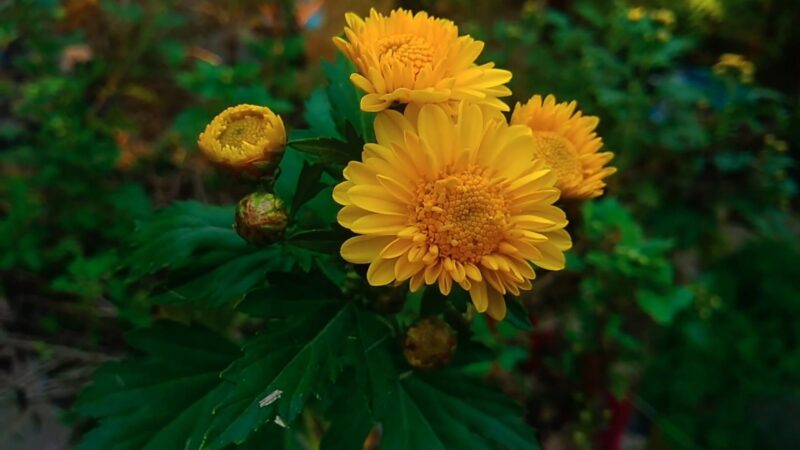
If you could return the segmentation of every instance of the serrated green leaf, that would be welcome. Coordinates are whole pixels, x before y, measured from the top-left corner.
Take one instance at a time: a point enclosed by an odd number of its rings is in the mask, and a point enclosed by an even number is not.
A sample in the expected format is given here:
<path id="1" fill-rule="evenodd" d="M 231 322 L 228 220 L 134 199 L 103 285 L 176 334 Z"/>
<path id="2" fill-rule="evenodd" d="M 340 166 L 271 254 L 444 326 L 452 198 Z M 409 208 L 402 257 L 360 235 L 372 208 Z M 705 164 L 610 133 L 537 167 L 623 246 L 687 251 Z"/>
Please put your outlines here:
<path id="1" fill-rule="evenodd" d="M 356 144 L 352 144 L 335 138 L 317 137 L 309 138 L 291 140 L 287 145 L 292 147 L 301 152 L 319 157 L 321 162 L 328 163 L 339 164 L 343 165 L 352 160 L 358 159 L 362 146 Z"/>
<path id="2" fill-rule="evenodd" d="M 342 137 L 337 130 L 335 122 L 331 114 L 333 110 L 329 97 L 325 88 L 316 88 L 305 105 L 304 118 L 309 125 L 311 133 L 315 136 L 323 136 L 335 138 Z"/>
<path id="3" fill-rule="evenodd" d="M 260 248 L 248 244 L 238 236 L 232 227 L 234 212 L 233 206 L 215 206 L 192 202 L 179 202 L 156 213 L 151 220 L 142 223 L 132 237 L 133 249 L 126 263 L 132 278 L 139 278 L 159 271 L 161 275 L 152 300 L 156 303 L 178 303 L 199 302 L 215 308 L 242 297 L 246 292 L 262 282 L 265 274 L 270 271 L 289 271 L 295 263 L 294 258 L 279 245 Z"/>
<path id="4" fill-rule="evenodd" d="M 368 398 L 374 422 L 382 424 L 381 450 L 420 449 L 481 449 L 492 450 L 500 448 L 512 450 L 538 449 L 533 431 L 522 420 L 521 410 L 501 393 L 461 370 L 451 369 L 427 374 L 411 371 L 402 374 L 397 371 L 397 363 L 392 359 L 392 328 L 374 313 L 357 310 L 355 320 L 357 330 L 356 355 L 356 388 L 349 394 L 353 399 L 362 394 Z M 357 426 L 362 430 L 365 425 L 362 420 Z"/>
<path id="5" fill-rule="evenodd" d="M 636 298 L 638 304 L 653 320 L 662 325 L 669 324 L 679 312 L 690 306 L 693 300 L 693 296 L 692 292 L 685 288 L 676 288 L 667 293 L 662 295 L 652 291 L 643 289 L 638 291 Z"/>
<path id="6" fill-rule="evenodd" d="M 230 366 L 223 374 L 223 378 L 234 385 L 231 395 L 215 409 L 215 418 L 209 430 L 209 448 L 223 448 L 227 445 L 243 442 L 254 431 L 267 422 L 279 417 L 283 423 L 290 424 L 300 412 L 309 398 L 324 393 L 347 363 L 344 353 L 352 328 L 353 307 L 337 299 L 321 299 L 313 304 L 305 303 L 302 314 L 280 314 L 268 322 L 264 331 L 245 346 L 244 355 Z M 261 300 L 272 303 L 292 302 L 296 299 L 288 297 L 271 295 Z M 264 292 L 256 292 L 249 297 L 254 298 Z M 274 308 L 270 311 L 285 311 L 285 308 Z"/>
<path id="7" fill-rule="evenodd" d="M 323 307 L 335 305 L 337 299 L 343 297 L 340 289 L 315 273 L 309 274 L 287 273 L 285 274 L 276 274 L 269 276 L 265 287 L 253 291 L 238 305 L 237 309 L 253 317 L 276 320 L 283 319 L 289 319 L 306 311 L 315 311 Z M 312 285 L 307 282 L 311 276 L 315 281 Z"/>
<path id="8" fill-rule="evenodd" d="M 296 233 L 289 237 L 287 241 L 291 245 L 315 252 L 326 254 L 338 254 L 340 247 L 349 235 L 347 231 L 341 228 L 331 229 L 307 230 Z"/>
<path id="9" fill-rule="evenodd" d="M 356 363 L 356 379 L 360 387 L 365 390 L 370 409 L 375 417 L 381 417 L 390 406 L 390 399 L 396 387 L 397 376 L 392 358 L 390 345 L 393 341 L 393 332 L 391 326 L 383 320 L 381 316 L 362 310 L 357 310 L 355 318 L 356 333 L 358 339 L 354 342 L 355 352 L 353 359 Z"/>
<path id="10" fill-rule="evenodd" d="M 327 186 L 320 181 L 324 168 L 321 164 L 310 164 L 306 161 L 304 161 L 295 189 L 290 212 L 293 215 L 307 202 L 314 198 L 318 193 Z"/>
<path id="11" fill-rule="evenodd" d="M 353 385 L 344 388 L 331 407 L 325 411 L 325 415 L 332 418 L 331 424 L 326 431 L 320 444 L 321 450 L 361 449 L 370 431 L 374 425 L 367 398 L 363 394 L 351 395 L 352 392 L 359 392 Z M 355 378 L 342 377 L 351 385 L 358 382 Z"/>
<path id="12" fill-rule="evenodd" d="M 175 203 L 155 213 L 149 220 L 139 223 L 130 241 L 134 249 L 125 264 L 135 278 L 156 272 L 164 268 L 183 264 L 191 255 L 211 248 L 238 251 L 246 248 L 247 244 L 233 232 L 232 226 L 234 206 L 218 206 L 208 205 L 193 201 Z"/>
<path id="13" fill-rule="evenodd" d="M 191 328 L 169 322 L 162 322 L 149 329 L 138 331 L 127 337 L 131 346 L 141 351 L 145 355 L 131 357 L 123 361 L 108 363 L 97 371 L 94 382 L 81 393 L 75 408 L 80 415 L 97 419 L 100 423 L 85 435 L 77 448 L 83 450 L 152 449 L 176 448 L 187 449 L 199 449 L 204 431 L 210 422 L 212 409 L 225 395 L 225 387 L 220 385 L 219 374 L 239 353 L 238 349 L 214 333 L 199 327 Z"/>
<path id="14" fill-rule="evenodd" d="M 345 131 L 347 122 L 353 126 L 358 136 L 365 142 L 376 142 L 373 129 L 374 114 L 363 112 L 360 108 L 360 100 L 363 95 L 350 81 L 350 75 L 355 72 L 351 63 L 342 55 L 337 55 L 336 60 L 332 62 L 323 61 L 322 69 L 328 81 L 327 92 L 333 112 L 333 117 L 337 122 L 337 128 L 341 131 Z"/>
<path id="15" fill-rule="evenodd" d="M 528 311 L 519 299 L 519 298 L 510 295 L 505 296 L 505 300 L 507 308 L 507 315 L 505 319 L 508 323 L 521 330 L 526 331 L 531 331 L 533 328 Z"/>
<path id="16" fill-rule="evenodd" d="M 500 393 L 456 371 L 442 371 L 423 375 L 415 373 L 402 380 L 393 403 L 398 407 L 389 409 L 387 417 L 382 420 L 384 433 L 382 450 L 396 450 L 408 448 L 425 449 L 484 449 L 531 450 L 539 448 L 533 432 L 523 421 L 520 410 Z"/>

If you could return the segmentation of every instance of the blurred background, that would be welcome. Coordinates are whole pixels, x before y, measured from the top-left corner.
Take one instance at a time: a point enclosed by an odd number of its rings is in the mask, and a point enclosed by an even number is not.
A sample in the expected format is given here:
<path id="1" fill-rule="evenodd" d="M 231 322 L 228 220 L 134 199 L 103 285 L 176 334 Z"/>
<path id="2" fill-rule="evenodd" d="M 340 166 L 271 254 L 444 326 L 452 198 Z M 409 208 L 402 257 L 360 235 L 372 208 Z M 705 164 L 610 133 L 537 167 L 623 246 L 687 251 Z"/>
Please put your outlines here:
<path id="1" fill-rule="evenodd" d="M 365 1 L 1 0 L 0 5 L 0 449 L 69 449 L 87 425 L 71 413 L 72 401 L 98 364 L 125 354 L 122 334 L 161 317 L 186 318 L 194 313 L 179 306 L 156 306 L 124 276 L 125 243 L 137 221 L 178 198 L 231 204 L 249 189 L 204 163 L 196 147 L 196 136 L 216 113 L 237 102 L 266 105 L 282 115 L 290 129 L 304 126 L 303 103 L 321 78 L 320 61 L 334 56 L 330 37 L 342 32 L 344 12 L 402 6 L 453 19 L 462 31 L 487 42 L 481 59 L 513 71 L 514 101 L 552 92 L 560 100 L 577 100 L 583 112 L 601 117 L 599 130 L 619 169 L 602 199 L 568 207 L 576 247 L 569 255 L 567 271 L 542 275 L 525 301 L 535 326 L 531 333 L 489 323 L 480 331 L 500 356 L 486 371 L 525 407 L 545 449 L 800 449 L 800 255 L 797 189 L 800 119 L 800 2 L 779 0 L 553 0 L 474 2 L 465 0 Z"/>

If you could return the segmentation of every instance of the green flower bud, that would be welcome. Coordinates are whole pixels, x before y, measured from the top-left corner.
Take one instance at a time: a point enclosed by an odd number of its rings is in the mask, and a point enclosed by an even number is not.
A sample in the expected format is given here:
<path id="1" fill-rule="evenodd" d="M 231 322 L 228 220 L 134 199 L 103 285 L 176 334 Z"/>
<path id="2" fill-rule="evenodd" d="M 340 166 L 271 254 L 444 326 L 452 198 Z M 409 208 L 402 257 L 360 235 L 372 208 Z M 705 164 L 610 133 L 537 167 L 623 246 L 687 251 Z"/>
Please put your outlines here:
<path id="1" fill-rule="evenodd" d="M 238 234 L 249 243 L 256 245 L 267 245 L 282 239 L 288 221 L 288 217 L 282 201 L 271 193 L 263 192 L 254 192 L 241 199 L 236 209 L 235 228 Z"/>
<path id="2" fill-rule="evenodd" d="M 439 318 L 427 318 L 408 328 L 404 344 L 404 356 L 408 363 L 415 368 L 425 370 L 441 368 L 449 364 L 452 359 L 456 349 L 457 343 L 456 335 L 447 323 Z"/>

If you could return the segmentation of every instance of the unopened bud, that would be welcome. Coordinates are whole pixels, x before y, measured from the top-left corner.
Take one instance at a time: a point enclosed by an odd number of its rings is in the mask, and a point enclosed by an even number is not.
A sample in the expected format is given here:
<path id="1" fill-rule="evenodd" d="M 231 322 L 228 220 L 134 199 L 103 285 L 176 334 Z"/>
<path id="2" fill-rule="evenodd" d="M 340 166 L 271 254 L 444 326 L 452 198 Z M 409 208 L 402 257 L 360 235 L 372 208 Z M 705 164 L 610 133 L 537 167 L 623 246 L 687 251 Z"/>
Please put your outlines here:
<path id="1" fill-rule="evenodd" d="M 427 318 L 410 327 L 406 332 L 406 336 L 404 344 L 404 356 L 408 363 L 414 368 L 426 370 L 441 368 L 450 363 L 456 350 L 457 342 L 456 335 L 447 323 L 439 318 Z"/>
<path id="2" fill-rule="evenodd" d="M 282 201 L 271 193 L 261 192 L 254 192 L 241 199 L 236 209 L 235 228 L 238 234 L 249 243 L 256 245 L 267 245 L 282 239 L 288 221 L 288 217 Z"/>

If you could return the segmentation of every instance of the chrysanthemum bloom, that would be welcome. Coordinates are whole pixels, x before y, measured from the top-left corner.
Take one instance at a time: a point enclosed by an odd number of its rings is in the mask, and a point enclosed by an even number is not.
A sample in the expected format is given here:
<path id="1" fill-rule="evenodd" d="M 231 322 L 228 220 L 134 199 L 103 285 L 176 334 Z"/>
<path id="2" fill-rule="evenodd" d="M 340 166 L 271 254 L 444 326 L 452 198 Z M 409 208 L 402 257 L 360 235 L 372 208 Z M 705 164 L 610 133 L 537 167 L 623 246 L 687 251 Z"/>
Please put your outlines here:
<path id="1" fill-rule="evenodd" d="M 558 199 L 554 174 L 533 156 L 534 141 L 529 128 L 521 126 L 509 126 L 505 120 L 484 113 L 478 105 L 461 103 L 454 119 L 442 105 L 424 105 L 413 120 L 408 116 L 392 110 L 381 112 L 374 121 L 377 143 L 365 145 L 361 161 L 350 162 L 344 171 L 345 181 L 335 187 L 334 200 L 343 206 L 338 215 L 338 223 L 360 235 L 346 240 L 341 249 L 342 257 L 353 264 L 370 264 L 366 278 L 373 287 L 409 280 L 411 290 L 416 291 L 424 284 L 437 285 L 442 294 L 448 295 L 456 283 L 469 292 L 477 310 L 500 320 L 507 313 L 503 295 L 529 289 L 535 276 L 531 263 L 545 269 L 558 270 L 564 267 L 564 251 L 572 245 L 564 228 L 567 222 L 564 212 L 552 204 Z"/>
<path id="2" fill-rule="evenodd" d="M 286 133 L 282 119 L 267 107 L 244 104 L 228 108 L 214 118 L 198 137 L 198 145 L 208 159 L 215 163 L 237 170 L 256 170 L 257 165 L 276 166 L 281 159 L 286 142 Z"/>
<path id="3" fill-rule="evenodd" d="M 351 76 L 352 82 L 367 94 L 361 98 L 361 110 L 378 113 L 396 103 L 449 103 L 454 109 L 461 99 L 492 106 L 499 110 L 508 111 L 509 107 L 497 97 L 509 96 L 512 92 L 504 85 L 513 77 L 510 71 L 494 68 L 493 62 L 476 66 L 475 61 L 482 51 L 484 44 L 468 36 L 459 36 L 457 26 L 449 20 L 435 18 L 422 11 L 415 14 L 402 9 L 393 10 L 387 17 L 372 9 L 368 18 L 363 19 L 352 13 L 346 15 L 347 26 L 344 31 L 346 40 L 338 37 L 334 38 L 335 45 L 356 65 L 358 72 Z"/>
<path id="4" fill-rule="evenodd" d="M 583 116 L 581 112 L 576 110 L 576 102 L 558 103 L 552 95 L 548 95 L 544 100 L 538 95 L 534 95 L 525 105 L 517 103 L 511 118 L 511 124 L 525 125 L 533 131 L 533 152 L 535 157 L 541 160 L 554 171 L 558 179 L 555 186 L 561 190 L 561 198 L 572 199 L 588 199 L 602 195 L 606 184 L 604 179 L 617 171 L 612 167 L 604 167 L 615 155 L 610 152 L 599 152 L 603 145 L 602 139 L 594 132 L 600 120 L 594 116 Z"/>

